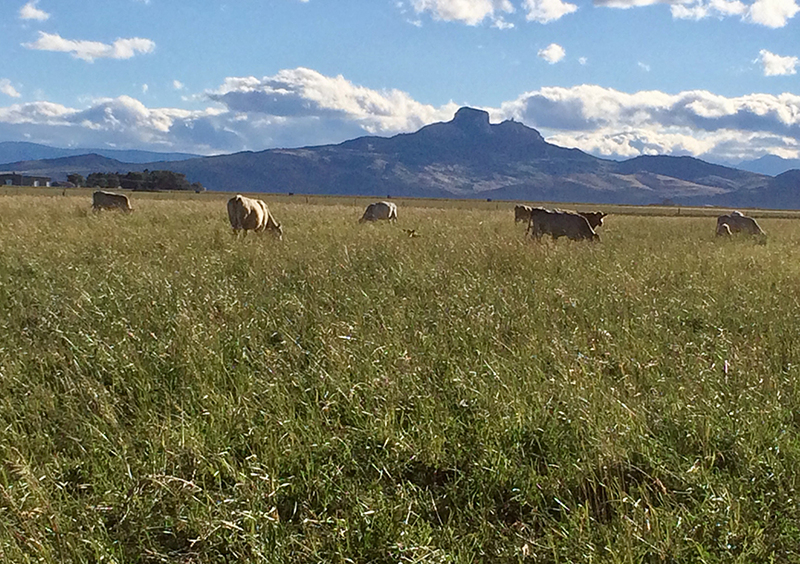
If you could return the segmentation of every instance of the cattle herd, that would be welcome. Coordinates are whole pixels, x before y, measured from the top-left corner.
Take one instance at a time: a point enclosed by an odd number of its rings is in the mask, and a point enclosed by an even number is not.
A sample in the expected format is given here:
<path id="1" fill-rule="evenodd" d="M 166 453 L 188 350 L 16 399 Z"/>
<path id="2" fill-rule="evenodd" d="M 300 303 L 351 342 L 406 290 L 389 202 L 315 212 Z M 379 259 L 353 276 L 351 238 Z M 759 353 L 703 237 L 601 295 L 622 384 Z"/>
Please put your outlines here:
<path id="1" fill-rule="evenodd" d="M 596 231 L 603 223 L 606 213 L 598 212 L 580 212 L 521 205 L 516 205 L 514 209 L 515 222 L 527 222 L 526 234 L 538 240 L 548 234 L 555 240 L 563 236 L 573 240 L 585 240 L 596 241 L 600 239 Z M 268 231 L 281 240 L 283 232 L 281 224 L 277 222 L 264 201 L 237 195 L 228 201 L 227 208 L 230 223 L 235 235 L 244 234 L 249 230 L 257 232 Z M 720 237 L 729 237 L 736 233 L 741 233 L 764 236 L 764 232 L 754 219 L 746 216 L 737 211 L 717 217 L 716 235 Z M 134 211 L 127 196 L 105 191 L 94 191 L 91 205 L 96 212 L 102 209 L 118 209 L 128 213 Z M 392 202 L 381 201 L 369 204 L 359 222 L 383 220 L 397 222 L 397 205 Z M 403 230 L 411 237 L 419 236 L 415 230 Z"/>

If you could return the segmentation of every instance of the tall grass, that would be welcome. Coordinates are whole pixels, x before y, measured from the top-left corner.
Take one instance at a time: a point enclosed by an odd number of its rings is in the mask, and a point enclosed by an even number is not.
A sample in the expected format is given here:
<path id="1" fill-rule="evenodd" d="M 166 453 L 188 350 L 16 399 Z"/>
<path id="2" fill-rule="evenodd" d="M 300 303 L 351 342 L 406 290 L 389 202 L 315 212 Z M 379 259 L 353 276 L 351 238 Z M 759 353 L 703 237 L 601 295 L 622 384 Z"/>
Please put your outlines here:
<path id="1" fill-rule="evenodd" d="M 357 225 L 362 207 L 279 202 L 270 206 L 284 226 L 284 241 L 252 235 L 237 240 L 230 235 L 223 198 L 135 200 L 135 214 L 90 213 L 86 197 L 7 196 L 0 198 L 0 555 L 5 562 L 724 562 L 797 561 L 800 536 L 797 492 L 800 342 L 800 226 L 789 219 L 762 220 L 768 241 L 715 239 L 713 218 L 609 216 L 598 244 L 526 241 L 509 210 L 401 208 L 399 225 Z M 421 236 L 410 239 L 400 227 L 414 228 Z"/>

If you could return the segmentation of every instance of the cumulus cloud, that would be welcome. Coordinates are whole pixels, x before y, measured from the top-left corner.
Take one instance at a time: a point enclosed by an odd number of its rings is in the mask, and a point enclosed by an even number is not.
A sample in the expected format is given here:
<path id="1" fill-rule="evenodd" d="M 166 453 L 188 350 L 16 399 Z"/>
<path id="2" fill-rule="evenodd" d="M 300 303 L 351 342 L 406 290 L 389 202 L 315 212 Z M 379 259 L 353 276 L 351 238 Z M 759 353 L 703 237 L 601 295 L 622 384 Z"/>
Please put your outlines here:
<path id="1" fill-rule="evenodd" d="M 758 0 L 749 7 L 746 17 L 751 22 L 773 28 L 778 28 L 783 27 L 787 24 L 788 20 L 795 16 L 800 10 L 796 0 Z"/>
<path id="2" fill-rule="evenodd" d="M 526 18 L 529 21 L 535 21 L 539 23 L 548 23 L 559 19 L 564 16 L 574 12 L 578 9 L 576 5 L 560 0 L 524 0 L 523 5 L 527 13 Z"/>
<path id="3" fill-rule="evenodd" d="M 759 54 L 758 62 L 762 63 L 763 71 L 765 76 L 771 76 L 792 75 L 796 74 L 796 70 L 799 60 L 797 56 L 780 56 L 772 53 L 767 50 L 762 49 Z"/>
<path id="4" fill-rule="evenodd" d="M 698 20 L 710 17 L 715 17 L 720 18 L 738 15 L 743 17 L 747 12 L 747 6 L 742 2 L 738 0 L 693 0 L 674 4 L 670 7 L 672 15 L 675 19 L 689 19 Z"/>
<path id="5" fill-rule="evenodd" d="M 147 148 L 153 150 L 174 150 L 209 154 L 223 152 L 334 143 L 369 134 L 391 135 L 396 133 L 414 131 L 427 124 L 452 118 L 459 105 L 450 103 L 438 108 L 417 102 L 406 93 L 396 90 L 377 91 L 355 85 L 342 77 L 329 77 L 309 69 L 284 70 L 270 77 L 230 77 L 219 88 L 202 95 L 212 104 L 201 112 L 170 108 L 149 108 L 140 101 L 128 96 L 94 100 L 87 108 L 79 109 L 43 102 L 0 107 L 0 137 L 8 139 L 28 138 L 55 145 L 81 144 L 95 146 L 106 144 L 121 148 Z"/>
<path id="6" fill-rule="evenodd" d="M 541 58 L 546 61 L 550 64 L 554 64 L 560 61 L 564 58 L 566 54 L 564 48 L 557 44 L 553 43 L 544 48 L 538 51 L 537 55 Z"/>
<path id="7" fill-rule="evenodd" d="M 756 0 L 748 4 L 740 0 L 593 0 L 594 5 L 604 7 L 626 9 L 657 4 L 669 4 L 672 16 L 676 19 L 689 19 L 698 20 L 710 17 L 722 18 L 737 16 L 743 21 L 774 28 L 784 27 L 800 10 L 797 0 Z"/>
<path id="8" fill-rule="evenodd" d="M 112 44 L 105 44 L 100 42 L 81 40 L 67 40 L 56 34 L 50 34 L 40 31 L 39 37 L 35 42 L 21 44 L 28 49 L 69 53 L 76 58 L 91 62 L 98 58 L 128 59 L 139 53 L 151 53 L 155 48 L 155 43 L 149 39 L 139 38 L 119 38 Z"/>
<path id="9" fill-rule="evenodd" d="M 410 0 L 416 13 L 430 13 L 434 18 L 446 21 L 455 21 L 464 23 L 468 25 L 477 25 L 487 19 L 496 22 L 501 19 L 502 13 L 514 13 L 514 7 L 509 0 Z"/>
<path id="10" fill-rule="evenodd" d="M 45 21 L 50 18 L 50 14 L 38 8 L 37 9 L 38 0 L 34 0 L 27 3 L 20 9 L 19 14 L 20 19 L 27 20 Z"/>
<path id="11" fill-rule="evenodd" d="M 0 79 L 0 93 L 4 94 L 11 97 L 19 97 L 22 95 L 14 88 L 9 79 Z"/>
<path id="12" fill-rule="evenodd" d="M 173 80 L 173 88 L 176 90 L 183 90 L 185 87 L 185 85 L 181 82 L 178 80 Z"/>
<path id="13" fill-rule="evenodd" d="M 0 108 L 0 138 L 11 140 L 28 139 L 54 145 L 112 146 L 202 153 L 206 154 L 335 143 L 369 134 L 386 136 L 415 130 L 433 122 L 450 120 L 459 106 L 451 102 L 440 107 L 425 105 L 401 90 L 375 90 L 356 85 L 340 76 L 327 76 L 310 69 L 296 68 L 265 77 L 230 77 L 216 89 L 203 94 L 209 107 L 194 111 L 173 108 L 151 108 L 131 96 L 97 99 L 80 109 L 47 102 L 23 103 Z M 769 153 L 796 158 L 800 149 L 800 94 L 754 94 L 729 98 L 704 91 L 671 92 L 647 91 L 628 93 L 591 84 L 568 88 L 548 87 L 529 92 L 489 110 L 493 123 L 510 118 L 540 130 L 550 142 L 612 157 L 629 157 L 644 154 L 687 154 L 714 160 L 744 160 Z"/>
<path id="14" fill-rule="evenodd" d="M 664 0 L 592 0 L 595 6 L 607 7 L 612 8 L 627 9 L 635 7 L 647 6 L 660 3 L 664 3 Z"/>
<path id="15" fill-rule="evenodd" d="M 415 101 L 407 93 L 397 90 L 378 91 L 355 85 L 341 76 L 330 77 L 310 69 L 298 68 L 280 71 L 277 75 L 262 78 L 250 77 L 228 78 L 219 89 L 206 93 L 210 99 L 222 103 L 232 112 L 240 114 L 260 114 L 287 118 L 308 117 L 341 119 L 357 123 L 366 133 L 396 132 L 413 130 L 433 121 L 450 118 L 458 107 L 454 103 L 438 109 Z"/>
<path id="16" fill-rule="evenodd" d="M 583 85 L 570 88 L 546 88 L 525 94 L 512 102 L 505 103 L 495 115 L 499 119 L 513 118 L 551 133 L 549 141 L 605 155 L 630 156 L 655 153 L 705 155 L 728 159 L 752 157 L 755 146 L 747 146 L 754 139 L 769 140 L 775 150 L 797 149 L 800 138 L 800 96 L 788 93 L 779 95 L 758 94 L 729 98 L 702 91 L 689 91 L 673 94 L 656 91 L 643 91 L 631 94 L 592 85 Z"/>

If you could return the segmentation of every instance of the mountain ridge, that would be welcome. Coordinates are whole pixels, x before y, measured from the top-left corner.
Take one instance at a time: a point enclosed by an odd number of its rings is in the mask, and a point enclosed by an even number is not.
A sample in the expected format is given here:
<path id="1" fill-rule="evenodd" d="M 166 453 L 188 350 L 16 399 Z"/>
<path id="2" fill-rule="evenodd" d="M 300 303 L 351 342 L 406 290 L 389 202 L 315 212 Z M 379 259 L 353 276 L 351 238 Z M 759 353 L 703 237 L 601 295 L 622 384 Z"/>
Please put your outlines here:
<path id="1" fill-rule="evenodd" d="M 154 151 L 88 148 L 60 148 L 29 142 L 18 142 L 6 141 L 0 143 L 0 163 L 10 163 L 40 160 L 48 160 L 65 157 L 78 156 L 89 154 L 96 154 L 128 163 L 145 163 L 183 160 L 201 156 L 196 154 L 176 152 L 167 152 L 163 153 Z"/>
<path id="2" fill-rule="evenodd" d="M 788 173 L 775 177 L 710 163 L 693 157 L 641 156 L 620 162 L 596 157 L 577 149 L 561 147 L 547 142 L 537 130 L 511 120 L 491 125 L 487 111 L 461 107 L 451 121 L 426 125 L 414 133 L 401 133 L 390 137 L 366 136 L 331 145 L 237 153 L 158 163 L 118 163 L 95 154 L 92 165 L 123 168 L 86 171 L 105 172 L 166 169 L 185 174 L 190 182 L 200 182 L 210 190 L 376 196 L 487 198 L 535 201 L 636 204 L 650 204 L 668 201 L 680 204 L 793 208 L 800 207 L 799 179 Z M 76 165 L 68 160 L 59 162 L 39 161 L 23 163 L 30 173 L 57 175 L 60 168 Z"/>

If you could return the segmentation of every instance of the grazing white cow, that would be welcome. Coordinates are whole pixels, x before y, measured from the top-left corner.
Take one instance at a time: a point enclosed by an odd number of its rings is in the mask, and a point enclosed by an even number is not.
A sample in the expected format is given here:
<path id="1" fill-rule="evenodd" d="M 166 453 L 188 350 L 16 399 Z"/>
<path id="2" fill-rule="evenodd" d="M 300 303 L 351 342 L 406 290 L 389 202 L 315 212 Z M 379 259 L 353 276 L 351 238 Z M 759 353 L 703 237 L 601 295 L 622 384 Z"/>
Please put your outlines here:
<path id="1" fill-rule="evenodd" d="M 126 195 L 102 191 L 94 191 L 92 199 L 92 204 L 93 210 L 98 211 L 102 209 L 119 209 L 127 213 L 129 213 L 133 211 L 128 198 Z"/>
<path id="2" fill-rule="evenodd" d="M 359 223 L 366 221 L 375 221 L 380 220 L 397 221 L 397 208 L 394 203 L 382 201 L 374 203 L 368 205 L 363 215 L 359 221 Z"/>
<path id="3" fill-rule="evenodd" d="M 594 231 L 585 217 L 575 212 L 556 210 L 552 211 L 544 208 L 532 208 L 528 229 L 532 236 L 539 239 L 545 234 L 549 235 L 555 240 L 562 236 L 566 236 L 573 240 L 599 240 L 599 236 Z"/>
<path id="4" fill-rule="evenodd" d="M 240 232 L 246 234 L 247 230 L 252 230 L 256 232 L 261 232 L 268 230 L 280 240 L 282 237 L 282 227 L 274 218 L 270 212 L 265 202 L 259 199 L 248 198 L 240 195 L 237 195 L 229 200 L 227 204 L 228 215 L 235 236 Z"/>
<path id="5" fill-rule="evenodd" d="M 755 235 L 765 235 L 764 232 L 753 218 L 748 217 L 737 211 L 734 211 L 727 215 L 722 215 L 717 218 L 717 233 L 719 233 L 722 224 L 727 224 L 729 229 L 730 233 L 745 233 Z"/>

